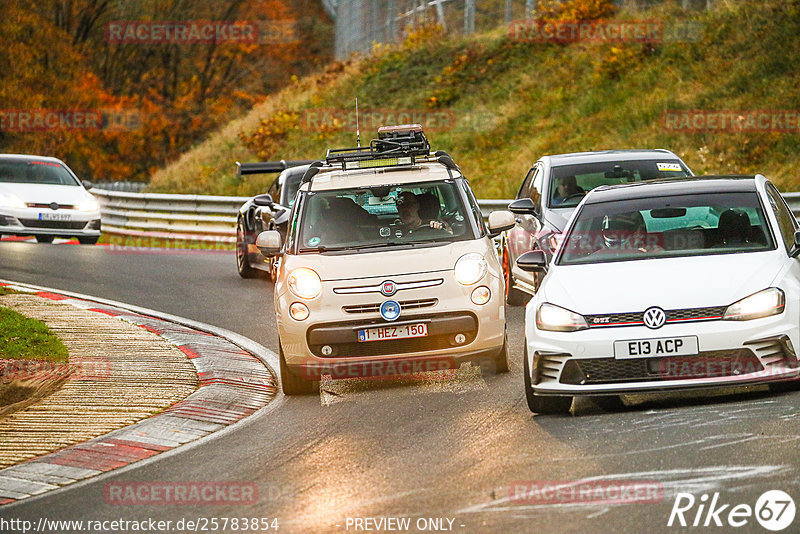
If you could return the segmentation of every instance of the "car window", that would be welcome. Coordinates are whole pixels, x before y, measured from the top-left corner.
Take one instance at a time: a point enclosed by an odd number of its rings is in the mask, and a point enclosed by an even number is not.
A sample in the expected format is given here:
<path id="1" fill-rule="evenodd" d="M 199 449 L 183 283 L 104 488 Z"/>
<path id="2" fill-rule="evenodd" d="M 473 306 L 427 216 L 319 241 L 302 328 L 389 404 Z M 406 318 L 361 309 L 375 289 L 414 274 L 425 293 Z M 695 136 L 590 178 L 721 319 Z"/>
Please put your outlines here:
<path id="1" fill-rule="evenodd" d="M 304 173 L 291 173 L 286 176 L 284 187 L 285 202 L 287 207 L 293 207 L 300 185 Z"/>
<path id="2" fill-rule="evenodd" d="M 59 185 L 78 186 L 79 184 L 69 171 L 60 164 L 52 162 L 32 160 L 24 161 L 16 161 L 0 160 L 0 183 L 14 183 Z"/>
<path id="3" fill-rule="evenodd" d="M 488 228 L 482 214 L 481 210 L 472 190 L 467 180 L 465 179 L 461 181 L 462 189 L 466 196 L 473 215 L 473 220 L 478 224 L 481 234 L 485 234 L 488 233 Z"/>
<path id="4" fill-rule="evenodd" d="M 794 234 L 798 227 L 796 219 L 787 206 L 782 197 L 775 187 L 769 182 L 766 188 L 770 206 L 776 217 L 778 224 L 786 250 L 789 251 L 794 245 Z"/>
<path id="5" fill-rule="evenodd" d="M 533 177 L 532 185 L 528 195 L 529 197 L 539 209 L 541 213 L 541 205 L 543 198 L 542 191 L 543 193 L 543 183 L 544 173 L 541 165 L 537 165 L 535 173 Z"/>
<path id="6" fill-rule="evenodd" d="M 273 182 L 269 188 L 267 192 L 270 195 L 274 202 L 280 203 L 281 199 L 281 180 L 282 176 L 280 174 Z"/>
<path id="7" fill-rule="evenodd" d="M 661 158 L 661 159 L 630 161 L 621 160 L 608 162 L 573 165 L 563 165 L 552 167 L 550 185 L 548 193 L 549 207 L 555 208 L 570 207 L 575 207 L 587 192 L 602 185 L 611 185 L 657 179 L 680 177 L 687 177 L 691 175 L 688 168 L 679 161 L 673 158 Z"/>
<path id="8" fill-rule="evenodd" d="M 770 250 L 775 248 L 767 221 L 756 193 L 741 193 L 737 192 L 671 196 L 588 204 L 578 214 L 561 248 L 557 262 L 564 265 L 681 256 L 693 256 Z"/>
<path id="9" fill-rule="evenodd" d="M 471 207 L 465 205 L 463 198 L 458 191 L 454 180 L 311 192 L 305 195 L 301 211 L 298 248 L 300 252 L 339 249 L 351 249 L 401 245 L 410 243 L 459 241 L 476 238 L 474 227 L 470 222 L 473 216 Z"/>
<path id="10" fill-rule="evenodd" d="M 536 167 L 532 167 L 528 172 L 517 194 L 516 198 L 519 199 L 525 198 L 529 198 L 529 194 L 533 178 L 536 171 Z"/>

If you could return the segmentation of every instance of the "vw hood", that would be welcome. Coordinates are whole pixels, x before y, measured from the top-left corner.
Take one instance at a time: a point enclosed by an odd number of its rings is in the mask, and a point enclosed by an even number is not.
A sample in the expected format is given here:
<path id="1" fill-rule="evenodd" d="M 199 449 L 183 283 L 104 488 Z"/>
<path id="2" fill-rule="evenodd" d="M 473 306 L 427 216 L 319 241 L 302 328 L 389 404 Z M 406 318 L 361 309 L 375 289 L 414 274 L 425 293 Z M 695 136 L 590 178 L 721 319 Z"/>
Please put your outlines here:
<path id="1" fill-rule="evenodd" d="M 664 309 L 678 309 L 729 305 L 747 296 L 770 286 L 783 267 L 778 258 L 780 252 L 772 251 L 691 257 L 642 260 L 563 266 L 553 265 L 543 282 L 538 301 L 552 303 L 582 314 L 623 313 L 641 311 L 651 306 L 658 306 Z"/>
<path id="2" fill-rule="evenodd" d="M 93 197 L 81 186 L 56 185 L 52 184 L 18 184 L 0 183 L 0 194 L 7 194 L 16 196 L 26 203 L 34 203 L 49 204 L 56 201 L 59 205 L 77 205 Z"/>

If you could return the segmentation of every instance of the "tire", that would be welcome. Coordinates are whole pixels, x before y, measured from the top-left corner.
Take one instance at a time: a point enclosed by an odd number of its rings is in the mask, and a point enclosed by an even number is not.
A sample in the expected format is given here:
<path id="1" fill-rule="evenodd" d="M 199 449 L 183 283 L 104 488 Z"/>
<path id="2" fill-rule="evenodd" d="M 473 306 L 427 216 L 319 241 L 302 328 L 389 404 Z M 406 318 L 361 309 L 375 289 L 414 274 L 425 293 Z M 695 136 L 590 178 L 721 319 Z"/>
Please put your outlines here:
<path id="1" fill-rule="evenodd" d="M 507 333 L 504 338 L 504 343 L 500 351 L 493 361 L 493 369 L 494 374 L 500 374 L 509 372 L 508 354 L 508 350 Z"/>
<path id="2" fill-rule="evenodd" d="M 510 254 L 505 243 L 503 247 L 502 266 L 505 284 L 505 300 L 508 305 L 513 306 L 521 306 L 526 304 L 531 297 L 527 294 L 513 287 L 514 285 L 514 279 L 511 271 Z"/>
<path id="3" fill-rule="evenodd" d="M 256 278 L 260 276 L 258 271 L 251 266 L 248 258 L 247 245 L 245 242 L 245 232 L 243 227 L 243 223 L 240 217 L 237 222 L 236 241 L 236 253 L 237 271 L 241 277 L 247 279 Z"/>
<path id="4" fill-rule="evenodd" d="M 78 237 L 78 240 L 80 244 L 85 245 L 94 245 L 98 242 L 99 238 L 99 236 L 97 237 Z"/>
<path id="5" fill-rule="evenodd" d="M 319 393 L 319 381 L 311 380 L 307 380 L 294 374 L 287 366 L 282 348 L 279 341 L 280 374 L 282 390 L 284 394 L 288 396 L 301 395 L 310 395 Z"/>
<path id="6" fill-rule="evenodd" d="M 775 393 L 783 393 L 792 392 L 800 390 L 800 379 L 796 379 L 792 380 L 775 382 L 768 384 L 770 392 Z"/>
<path id="7" fill-rule="evenodd" d="M 593 397 L 592 398 L 596 405 L 605 411 L 614 412 L 619 411 L 625 408 L 625 405 L 622 399 L 619 395 L 605 395 Z"/>
<path id="8" fill-rule="evenodd" d="M 572 396 L 534 396 L 530 376 L 527 349 L 527 342 L 524 354 L 524 385 L 527 404 L 531 412 L 541 414 L 568 414 L 572 403 Z"/>
<path id="9" fill-rule="evenodd" d="M 36 235 L 35 237 L 37 242 L 40 243 L 52 243 L 54 239 L 54 236 L 46 235 Z"/>
<path id="10" fill-rule="evenodd" d="M 278 274 L 278 270 L 275 264 L 277 260 L 274 256 L 269 258 L 270 265 L 270 269 L 268 274 L 269 280 L 274 284 L 277 280 Z"/>

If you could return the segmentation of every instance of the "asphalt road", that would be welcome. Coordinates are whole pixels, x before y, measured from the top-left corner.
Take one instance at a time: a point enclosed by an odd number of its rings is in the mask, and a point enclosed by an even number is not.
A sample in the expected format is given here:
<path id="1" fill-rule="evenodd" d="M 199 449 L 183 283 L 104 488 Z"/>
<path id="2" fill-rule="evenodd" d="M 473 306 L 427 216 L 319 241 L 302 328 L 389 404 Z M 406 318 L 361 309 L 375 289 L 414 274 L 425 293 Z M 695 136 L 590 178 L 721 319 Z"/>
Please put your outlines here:
<path id="1" fill-rule="evenodd" d="M 250 418 L 236 429 L 196 447 L 76 487 L 0 509 L 0 519 L 163 520 L 233 517 L 279 518 L 280 532 L 360 532 L 356 519 L 408 517 L 412 533 L 435 525 L 427 518 L 443 518 L 439 529 L 460 532 L 614 532 L 729 531 L 728 514 L 738 503 L 753 506 L 766 490 L 781 490 L 800 498 L 800 393 L 771 395 L 762 388 L 712 396 L 699 393 L 626 399 L 627 407 L 605 410 L 590 400 L 578 399 L 570 416 L 533 416 L 525 406 L 521 372 L 523 310 L 511 307 L 508 314 L 513 371 L 503 376 L 483 376 L 474 368 L 411 383 L 359 380 L 324 383 L 320 397 L 291 398 L 275 412 Z M 270 283 L 238 278 L 231 253 L 125 254 L 98 247 L 2 242 L 0 246 L 0 277 L 122 301 L 217 325 L 237 332 L 277 351 Z M 257 484 L 259 496 L 254 504 L 190 506 L 120 506 L 106 503 L 103 489 L 110 482 L 244 482 Z M 587 495 L 572 500 L 530 490 L 549 481 L 568 482 L 589 478 L 612 502 L 602 502 Z M 689 526 L 703 505 L 698 528 L 667 527 L 677 493 L 692 493 L 698 502 L 684 513 Z M 650 481 L 657 490 L 648 501 L 621 503 L 614 499 L 613 486 Z M 702 528 L 715 493 L 723 527 Z M 737 532 L 768 532 L 751 515 Z M 784 532 L 800 532 L 799 518 Z M 388 531 L 393 524 L 385 523 L 373 531 Z"/>

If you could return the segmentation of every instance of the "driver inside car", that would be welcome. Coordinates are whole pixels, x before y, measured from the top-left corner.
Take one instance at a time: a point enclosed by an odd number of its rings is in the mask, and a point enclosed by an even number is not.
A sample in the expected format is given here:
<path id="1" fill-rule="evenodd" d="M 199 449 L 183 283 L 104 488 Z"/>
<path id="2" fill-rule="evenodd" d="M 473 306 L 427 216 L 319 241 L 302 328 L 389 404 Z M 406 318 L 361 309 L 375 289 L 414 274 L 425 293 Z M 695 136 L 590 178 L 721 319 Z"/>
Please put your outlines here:
<path id="1" fill-rule="evenodd" d="M 577 183 L 576 177 L 570 175 L 557 179 L 556 188 L 553 198 L 553 204 L 556 205 L 564 204 L 568 199 L 585 195 L 586 193 Z"/>
<path id="2" fill-rule="evenodd" d="M 413 233 L 413 231 L 423 228 L 430 228 L 446 230 L 452 233 L 445 225 L 442 221 L 434 219 L 426 220 L 420 215 L 420 204 L 419 200 L 415 194 L 409 191 L 403 191 L 398 195 L 396 203 L 398 213 L 403 229 L 406 234 Z"/>
<path id="3" fill-rule="evenodd" d="M 603 217 L 601 232 L 603 246 L 592 254 L 604 255 L 626 253 L 644 253 L 661 251 L 664 249 L 659 245 L 657 236 L 648 234 L 643 216 L 639 211 L 625 213 Z"/>

